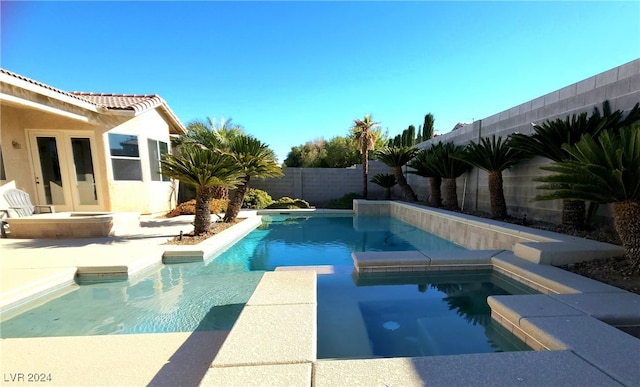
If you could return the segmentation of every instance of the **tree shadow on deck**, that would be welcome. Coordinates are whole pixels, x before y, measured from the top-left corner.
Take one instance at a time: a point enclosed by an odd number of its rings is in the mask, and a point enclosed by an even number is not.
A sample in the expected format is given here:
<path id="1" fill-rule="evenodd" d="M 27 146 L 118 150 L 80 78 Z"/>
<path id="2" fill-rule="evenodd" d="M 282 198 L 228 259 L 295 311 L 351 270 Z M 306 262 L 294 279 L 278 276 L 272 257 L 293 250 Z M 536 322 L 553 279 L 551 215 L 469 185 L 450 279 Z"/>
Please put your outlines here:
<path id="1" fill-rule="evenodd" d="M 155 376 L 147 386 L 153 387 L 164 386 L 198 386 L 211 366 L 211 364 L 218 353 L 245 304 L 234 304 L 232 305 L 216 306 L 212 307 L 196 329 L 171 357 Z"/>

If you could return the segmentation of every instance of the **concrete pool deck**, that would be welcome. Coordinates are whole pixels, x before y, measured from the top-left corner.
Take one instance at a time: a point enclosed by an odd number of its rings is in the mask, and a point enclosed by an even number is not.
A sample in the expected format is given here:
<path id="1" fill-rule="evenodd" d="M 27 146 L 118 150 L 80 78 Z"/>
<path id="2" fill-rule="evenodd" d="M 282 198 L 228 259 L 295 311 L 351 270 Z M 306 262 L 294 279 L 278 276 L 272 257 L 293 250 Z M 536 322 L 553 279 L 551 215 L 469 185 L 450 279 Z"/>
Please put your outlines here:
<path id="1" fill-rule="evenodd" d="M 546 294 L 531 296 L 494 296 L 489 301 L 496 319 L 513 332 L 541 344 L 541 351 L 410 358 L 342 360 L 316 359 L 316 276 L 332 272 L 330 267 L 287 268 L 266 273 L 231 331 L 131 335 L 4 339 L 0 341 L 1 366 L 5 385 L 33 385 L 25 379 L 28 373 L 51 374 L 51 380 L 44 385 L 290 385 L 294 386 L 379 385 L 595 385 L 636 385 L 640 383 L 640 340 L 608 324 L 634 326 L 640 323 L 640 296 L 548 266 L 517 257 L 512 251 L 498 250 L 488 253 L 473 252 L 463 263 L 479 260 L 517 279 L 539 284 Z M 54 282 L 59 289 L 78 267 L 127 267 L 118 272 L 134 275 L 161 263 L 166 240 L 188 226 L 190 219 L 150 220 L 149 228 L 139 235 L 121 239 L 69 241 L 0 240 L 2 272 L 1 305 L 15 304 L 22 294 L 28 296 Z M 228 237 L 231 242 L 247 231 L 242 230 Z"/>

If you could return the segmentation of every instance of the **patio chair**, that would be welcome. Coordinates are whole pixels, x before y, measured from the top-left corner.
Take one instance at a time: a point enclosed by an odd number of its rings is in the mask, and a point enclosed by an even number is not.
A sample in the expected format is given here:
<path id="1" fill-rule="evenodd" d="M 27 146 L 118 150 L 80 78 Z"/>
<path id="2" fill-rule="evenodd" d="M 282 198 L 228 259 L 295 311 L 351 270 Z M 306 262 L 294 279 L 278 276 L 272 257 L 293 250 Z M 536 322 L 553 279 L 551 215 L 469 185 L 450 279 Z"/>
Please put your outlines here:
<path id="1" fill-rule="evenodd" d="M 55 213 L 55 206 L 51 205 L 33 205 L 27 192 L 17 189 L 9 189 L 3 194 L 4 198 L 9 205 L 8 209 L 3 211 L 7 217 L 11 217 L 12 213 L 17 215 L 17 217 L 24 217 L 42 213 Z M 8 223 L 2 219 L 0 229 L 2 237 L 6 237 L 5 227 Z"/>

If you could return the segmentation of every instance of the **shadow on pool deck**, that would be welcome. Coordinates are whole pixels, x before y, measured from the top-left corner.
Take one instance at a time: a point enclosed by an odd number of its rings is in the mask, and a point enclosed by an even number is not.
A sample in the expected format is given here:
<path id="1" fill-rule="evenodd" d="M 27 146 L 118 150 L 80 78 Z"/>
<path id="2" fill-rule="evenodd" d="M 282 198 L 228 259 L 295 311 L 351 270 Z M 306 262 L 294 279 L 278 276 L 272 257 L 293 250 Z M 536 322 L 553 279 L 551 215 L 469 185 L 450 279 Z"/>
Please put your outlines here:
<path id="1" fill-rule="evenodd" d="M 195 331 L 189 337 L 168 360 L 168 361 L 159 371 L 149 383 L 148 386 L 198 386 L 206 373 L 228 335 L 230 331 Z"/>

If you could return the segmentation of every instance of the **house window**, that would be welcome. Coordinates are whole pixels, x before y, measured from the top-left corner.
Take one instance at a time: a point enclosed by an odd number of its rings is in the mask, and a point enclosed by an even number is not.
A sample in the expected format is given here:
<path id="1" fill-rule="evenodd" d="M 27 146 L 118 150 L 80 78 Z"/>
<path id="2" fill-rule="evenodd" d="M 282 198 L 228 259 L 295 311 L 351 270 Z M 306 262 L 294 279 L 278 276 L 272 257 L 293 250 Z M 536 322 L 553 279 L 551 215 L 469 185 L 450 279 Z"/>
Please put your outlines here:
<path id="1" fill-rule="evenodd" d="M 160 161 L 163 155 L 168 154 L 168 146 L 166 142 L 159 141 L 151 139 L 148 139 L 149 159 L 151 181 L 169 181 L 170 179 L 162 175 L 161 170 L 161 166 Z"/>
<path id="2" fill-rule="evenodd" d="M 141 161 L 139 153 L 138 141 L 138 137 L 134 135 L 112 134 L 108 134 L 114 181 L 115 180 L 142 181 L 142 174 Z"/>

